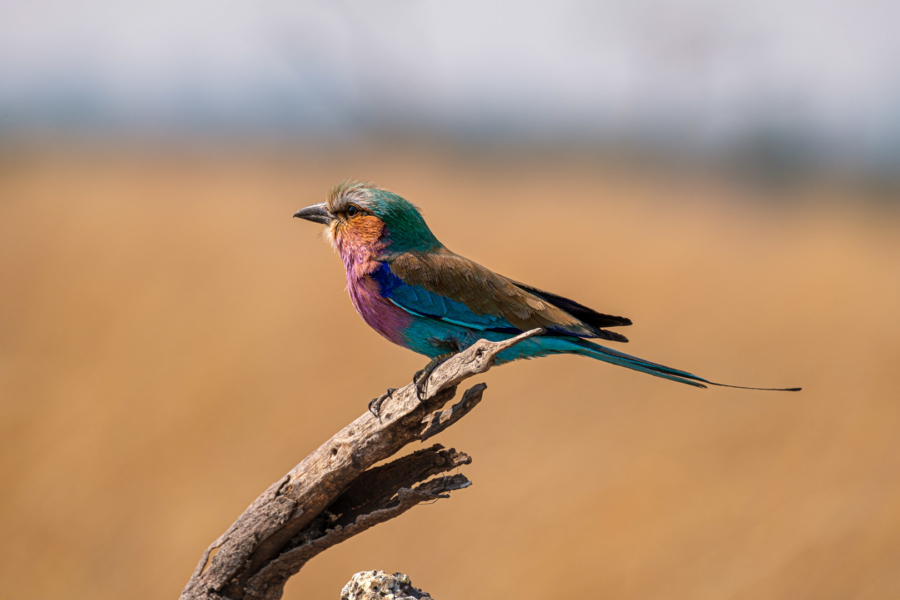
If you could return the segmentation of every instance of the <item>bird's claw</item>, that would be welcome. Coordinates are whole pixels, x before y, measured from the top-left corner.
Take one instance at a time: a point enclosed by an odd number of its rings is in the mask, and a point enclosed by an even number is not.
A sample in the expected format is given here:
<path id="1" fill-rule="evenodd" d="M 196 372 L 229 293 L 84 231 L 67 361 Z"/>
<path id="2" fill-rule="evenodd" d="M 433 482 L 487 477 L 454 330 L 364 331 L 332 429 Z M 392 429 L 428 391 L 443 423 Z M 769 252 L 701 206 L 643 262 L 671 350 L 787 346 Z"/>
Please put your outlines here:
<path id="1" fill-rule="evenodd" d="M 426 369 L 421 369 L 414 374 L 413 381 L 416 391 L 417 397 L 420 402 L 424 401 L 425 387 L 427 380 L 427 375 L 423 375 Z"/>
<path id="2" fill-rule="evenodd" d="M 383 403 L 386 399 L 391 398 L 393 393 L 398 388 L 387 388 L 386 392 L 380 396 L 371 400 L 368 404 L 368 409 L 376 418 L 381 419 L 380 410 Z"/>
<path id="3" fill-rule="evenodd" d="M 413 379 L 413 383 L 415 387 L 418 400 L 423 403 L 426 398 L 426 390 L 427 382 L 432 373 L 442 364 L 452 357 L 454 353 L 448 353 L 434 358 L 422 369 L 415 373 Z"/>

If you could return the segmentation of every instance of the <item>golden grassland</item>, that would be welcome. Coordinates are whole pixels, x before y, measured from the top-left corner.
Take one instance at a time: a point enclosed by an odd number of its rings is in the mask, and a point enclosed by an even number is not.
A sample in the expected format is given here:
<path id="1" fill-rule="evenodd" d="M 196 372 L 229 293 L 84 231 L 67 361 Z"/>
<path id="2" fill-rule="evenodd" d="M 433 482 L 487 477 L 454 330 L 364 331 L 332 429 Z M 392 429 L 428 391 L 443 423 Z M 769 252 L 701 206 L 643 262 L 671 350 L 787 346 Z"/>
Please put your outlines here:
<path id="1" fill-rule="evenodd" d="M 356 316 L 345 294 L 341 264 L 311 224 L 289 218 L 297 208 L 322 200 L 330 186 L 344 177 L 368 178 L 417 202 L 442 242 L 499 272 L 634 320 L 627 351 L 717 380 L 747 385 L 805 386 L 801 394 L 694 389 L 588 360 L 560 356 L 501 367 L 484 376 L 490 387 L 478 410 L 437 440 L 472 454 L 471 488 L 376 528 L 314 560 L 287 588 L 286 598 L 335 598 L 352 573 L 370 568 L 404 572 L 439 600 L 497 598 L 900 598 L 900 213 L 890 205 L 865 202 L 865 193 L 819 181 L 777 192 L 686 172 L 650 170 L 590 160 L 484 160 L 422 149 L 404 152 L 316 152 L 184 154 L 109 152 L 8 155 L 0 166 L 0 597 L 8 600 L 175 598 L 205 547 L 268 485 L 365 408 L 385 387 L 405 384 L 424 359 L 382 340 Z"/>

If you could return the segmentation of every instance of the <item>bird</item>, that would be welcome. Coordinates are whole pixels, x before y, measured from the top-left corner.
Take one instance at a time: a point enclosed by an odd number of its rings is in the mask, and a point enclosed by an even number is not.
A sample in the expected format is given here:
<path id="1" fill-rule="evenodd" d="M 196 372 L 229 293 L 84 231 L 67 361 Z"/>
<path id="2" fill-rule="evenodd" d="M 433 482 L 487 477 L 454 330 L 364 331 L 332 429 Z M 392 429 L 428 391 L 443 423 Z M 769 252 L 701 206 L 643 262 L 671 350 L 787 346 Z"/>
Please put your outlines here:
<path id="1" fill-rule="evenodd" d="M 629 318 L 600 313 L 574 300 L 510 279 L 448 249 L 435 237 L 416 206 L 399 195 L 369 183 L 345 180 L 332 188 L 324 202 L 305 207 L 292 216 L 325 226 L 324 235 L 344 262 L 347 290 L 353 305 L 364 321 L 387 340 L 431 359 L 413 379 L 420 401 L 429 375 L 443 362 L 481 339 L 500 341 L 537 328 L 541 333 L 497 354 L 495 365 L 558 354 L 569 354 L 587 357 L 700 389 L 713 386 L 772 391 L 797 391 L 801 388 L 754 388 L 717 383 L 691 373 L 633 356 L 590 340 L 624 343 L 629 339 L 610 328 L 632 325 Z M 369 403 L 369 410 L 377 417 L 382 403 L 397 389 L 392 388 Z"/>

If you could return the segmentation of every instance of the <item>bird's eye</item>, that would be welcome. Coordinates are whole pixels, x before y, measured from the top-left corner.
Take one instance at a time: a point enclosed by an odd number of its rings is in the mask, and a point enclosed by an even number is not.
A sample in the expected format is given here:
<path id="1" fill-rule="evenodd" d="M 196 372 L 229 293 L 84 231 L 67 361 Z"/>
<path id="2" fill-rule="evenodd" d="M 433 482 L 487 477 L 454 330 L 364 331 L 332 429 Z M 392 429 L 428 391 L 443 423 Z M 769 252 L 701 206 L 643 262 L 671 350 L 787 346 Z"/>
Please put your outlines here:
<path id="1" fill-rule="evenodd" d="M 357 206 L 353 205 L 351 205 L 347 208 L 346 213 L 348 217 L 353 217 L 359 214 L 360 210 Z"/>

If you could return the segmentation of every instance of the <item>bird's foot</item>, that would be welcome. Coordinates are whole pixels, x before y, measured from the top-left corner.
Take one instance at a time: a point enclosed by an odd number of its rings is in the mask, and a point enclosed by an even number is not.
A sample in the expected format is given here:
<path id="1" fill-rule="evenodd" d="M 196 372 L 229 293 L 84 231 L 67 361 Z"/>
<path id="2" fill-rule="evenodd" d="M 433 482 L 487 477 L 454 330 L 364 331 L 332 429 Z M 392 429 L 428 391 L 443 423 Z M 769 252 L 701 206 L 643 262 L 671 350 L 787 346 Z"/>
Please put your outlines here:
<path id="1" fill-rule="evenodd" d="M 417 396 L 420 402 L 425 400 L 426 385 L 429 378 L 435 369 L 452 357 L 455 354 L 451 352 L 434 357 L 423 369 L 415 373 L 413 380 L 416 390 Z"/>
<path id="2" fill-rule="evenodd" d="M 374 416 L 380 420 L 380 410 L 383 402 L 389 398 L 392 398 L 393 393 L 398 388 L 387 388 L 386 392 L 380 396 L 371 400 L 368 405 L 368 409 Z"/>

